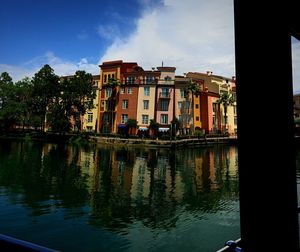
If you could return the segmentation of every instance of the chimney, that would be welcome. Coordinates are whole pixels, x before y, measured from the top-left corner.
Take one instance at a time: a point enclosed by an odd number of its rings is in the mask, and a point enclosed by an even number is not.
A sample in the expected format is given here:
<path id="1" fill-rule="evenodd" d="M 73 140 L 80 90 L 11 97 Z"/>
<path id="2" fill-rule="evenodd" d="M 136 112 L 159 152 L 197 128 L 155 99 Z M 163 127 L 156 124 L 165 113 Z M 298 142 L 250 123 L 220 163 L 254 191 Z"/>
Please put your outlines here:
<path id="1" fill-rule="evenodd" d="M 207 75 L 209 76 L 212 75 L 212 71 L 207 71 Z"/>

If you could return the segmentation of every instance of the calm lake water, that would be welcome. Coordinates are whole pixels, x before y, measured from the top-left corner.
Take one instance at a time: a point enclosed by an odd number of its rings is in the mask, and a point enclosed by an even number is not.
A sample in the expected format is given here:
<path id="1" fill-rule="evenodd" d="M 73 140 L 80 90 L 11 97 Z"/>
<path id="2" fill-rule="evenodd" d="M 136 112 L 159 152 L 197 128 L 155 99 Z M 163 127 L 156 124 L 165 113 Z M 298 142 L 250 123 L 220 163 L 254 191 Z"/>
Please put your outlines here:
<path id="1" fill-rule="evenodd" d="M 239 221 L 239 204 L 237 160 L 237 150 L 236 146 L 218 145 L 211 147 L 199 147 L 192 149 L 171 150 L 167 149 L 135 149 L 102 147 L 98 146 L 83 148 L 71 145 L 47 144 L 35 142 L 0 141 L 0 233 L 12 236 L 62 251 L 194 251 L 215 251 L 223 246 L 225 241 L 240 238 Z"/>

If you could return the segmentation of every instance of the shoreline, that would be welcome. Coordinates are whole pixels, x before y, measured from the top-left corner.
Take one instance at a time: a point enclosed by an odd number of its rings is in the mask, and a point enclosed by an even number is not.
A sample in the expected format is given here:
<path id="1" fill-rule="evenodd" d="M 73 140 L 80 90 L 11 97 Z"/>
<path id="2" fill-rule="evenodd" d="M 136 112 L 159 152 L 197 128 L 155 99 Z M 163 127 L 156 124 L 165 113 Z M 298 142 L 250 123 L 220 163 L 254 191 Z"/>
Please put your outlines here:
<path id="1" fill-rule="evenodd" d="M 121 138 L 103 137 L 91 136 L 92 141 L 97 144 L 113 145 L 126 146 L 136 146 L 157 147 L 174 148 L 181 147 L 202 146 L 216 144 L 237 144 L 238 140 L 236 136 L 224 137 L 215 137 L 195 138 L 191 138 L 176 140 L 171 140 L 149 139 L 141 139 Z"/>

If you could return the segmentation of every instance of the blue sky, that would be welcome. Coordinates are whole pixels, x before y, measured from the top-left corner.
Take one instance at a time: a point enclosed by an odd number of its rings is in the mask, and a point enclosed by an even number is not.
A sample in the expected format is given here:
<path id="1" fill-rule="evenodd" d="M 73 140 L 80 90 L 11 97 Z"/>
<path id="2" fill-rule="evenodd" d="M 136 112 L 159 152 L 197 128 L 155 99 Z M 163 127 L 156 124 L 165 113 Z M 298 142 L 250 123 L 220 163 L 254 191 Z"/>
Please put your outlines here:
<path id="1" fill-rule="evenodd" d="M 0 29 L 2 33 L 0 43 L 0 72 L 7 71 L 12 76 L 14 81 L 22 79 L 26 76 L 30 77 L 45 64 L 50 64 L 57 75 L 65 75 L 74 74 L 76 70 L 84 70 L 93 74 L 99 74 L 99 65 L 102 61 L 119 59 L 136 62 L 145 69 L 160 66 L 162 61 L 167 65 L 176 67 L 178 76 L 188 71 L 205 72 L 209 70 L 215 74 L 230 77 L 235 75 L 234 46 L 233 17 L 233 0 L 133 0 L 33 0 L 1 0 L 0 17 Z M 300 43 L 293 39 L 294 87 L 294 91 L 300 90 L 300 74 L 298 70 L 300 63 Z"/>
<path id="2" fill-rule="evenodd" d="M 95 62 L 99 61 L 99 56 L 103 54 L 110 41 L 100 36 L 98 30 L 100 26 L 107 26 L 117 24 L 121 29 L 117 30 L 121 35 L 125 35 L 135 29 L 135 20 L 141 15 L 142 7 L 141 2 L 132 0 L 121 1 L 113 0 L 71 0 L 67 1 L 57 0 L 2 0 L 0 12 L 0 26 L 2 34 L 0 51 L 1 63 L 12 64 L 21 64 L 48 52 L 52 52 L 62 58 L 70 60 L 76 60 L 83 57 Z"/>

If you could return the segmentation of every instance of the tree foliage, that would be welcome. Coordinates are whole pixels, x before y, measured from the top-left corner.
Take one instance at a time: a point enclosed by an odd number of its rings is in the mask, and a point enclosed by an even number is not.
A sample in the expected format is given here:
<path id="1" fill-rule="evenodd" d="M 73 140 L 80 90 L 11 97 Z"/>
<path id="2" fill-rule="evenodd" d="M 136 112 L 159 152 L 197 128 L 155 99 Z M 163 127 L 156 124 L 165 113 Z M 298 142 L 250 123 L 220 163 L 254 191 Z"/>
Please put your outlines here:
<path id="1" fill-rule="evenodd" d="M 93 84 L 93 78 L 91 74 L 84 71 L 76 71 L 75 75 L 69 78 L 64 78 L 62 81 L 62 86 L 63 90 L 62 97 L 62 102 L 66 111 L 66 113 L 69 117 L 73 117 L 77 123 L 76 128 L 81 131 L 81 117 L 85 114 L 87 110 L 94 108 L 93 101 L 96 96 L 96 88 Z"/>
<path id="2" fill-rule="evenodd" d="M 96 96 L 96 88 L 93 84 L 93 79 L 92 75 L 83 71 L 77 71 L 74 76 L 60 78 L 55 74 L 53 69 L 48 65 L 44 65 L 34 76 L 32 79 L 26 78 L 18 82 L 14 83 L 8 73 L 4 72 L 0 75 L 0 129 L 4 130 L 8 130 L 15 125 L 31 126 L 36 128 L 39 127 L 42 131 L 46 127 L 45 123 L 54 131 L 61 132 L 69 131 L 72 117 L 75 119 L 79 118 L 78 128 L 81 129 L 80 116 L 84 115 L 88 109 L 93 109 L 93 101 Z"/>
<path id="3" fill-rule="evenodd" d="M 225 129 L 226 131 L 227 119 L 227 110 L 228 106 L 230 106 L 234 105 L 235 101 L 233 94 L 230 92 L 223 92 L 220 96 L 220 97 L 217 101 L 218 104 L 223 106 L 224 110 L 225 125 Z"/>
<path id="4" fill-rule="evenodd" d="M 61 89 L 59 82 L 59 77 L 55 74 L 53 69 L 46 63 L 34 76 L 32 82 L 33 86 L 33 90 L 32 95 L 33 95 L 32 110 L 34 114 L 40 117 L 41 125 L 41 129 L 44 130 L 45 126 L 45 122 L 46 114 L 48 109 L 53 103 L 58 102 L 59 97 Z"/>
<path id="5" fill-rule="evenodd" d="M 192 94 L 192 98 L 191 111 L 191 117 L 188 119 L 192 118 L 192 131 L 194 131 L 194 115 L 195 117 L 194 112 L 194 97 L 195 95 L 199 95 L 201 93 L 201 89 L 199 84 L 190 80 L 187 88 L 187 92 Z"/>

